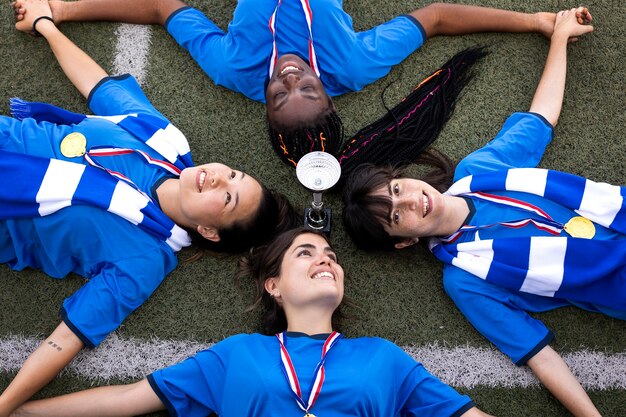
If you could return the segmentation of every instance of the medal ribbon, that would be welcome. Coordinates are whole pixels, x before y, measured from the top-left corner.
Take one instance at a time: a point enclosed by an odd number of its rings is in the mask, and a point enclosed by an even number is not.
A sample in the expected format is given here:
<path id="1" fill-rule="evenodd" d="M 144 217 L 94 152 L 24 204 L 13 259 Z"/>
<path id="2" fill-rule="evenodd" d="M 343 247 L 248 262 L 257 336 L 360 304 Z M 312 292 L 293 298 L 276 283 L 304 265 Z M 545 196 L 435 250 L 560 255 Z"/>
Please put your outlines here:
<path id="1" fill-rule="evenodd" d="M 524 210 L 541 216 L 544 219 L 534 219 L 530 218 L 507 222 L 492 223 L 487 225 L 471 226 L 466 225 L 461 227 L 458 231 L 444 238 L 440 239 L 443 243 L 451 243 L 455 241 L 460 237 L 462 233 L 493 227 L 498 225 L 510 228 L 521 228 L 530 224 L 539 229 L 554 235 L 559 235 L 563 229 L 563 224 L 555 221 L 544 211 L 540 208 L 532 204 L 509 197 L 495 195 L 482 192 L 469 192 L 461 195 L 465 197 L 473 197 L 477 199 Z"/>
<path id="2" fill-rule="evenodd" d="M 181 170 L 174 165 L 166 161 L 153 158 L 144 151 L 126 148 L 110 147 L 93 147 L 88 152 L 83 155 L 88 164 L 106 171 L 113 176 L 125 182 L 145 195 L 128 177 L 116 171 L 106 168 L 92 158 L 95 157 L 108 157 L 124 155 L 135 153 L 139 154 L 149 164 L 154 165 L 178 177 L 180 176 Z"/>
<path id="3" fill-rule="evenodd" d="M 169 173 L 178 177 L 182 171 L 181 169 L 166 161 L 154 158 L 153 158 L 145 152 L 140 150 L 114 147 L 92 147 L 84 156 L 89 164 L 103 169 L 118 177 L 128 180 L 126 177 L 121 174 L 106 168 L 91 158 L 94 157 L 107 157 L 124 155 L 136 153 L 143 157 L 148 164 L 154 165 Z"/>
<path id="4" fill-rule="evenodd" d="M 309 53 L 309 64 L 319 78 L 320 75 L 317 60 L 313 42 L 312 27 L 313 14 L 310 5 L 309 0 L 300 0 L 301 5 L 304 12 L 307 23 L 309 35 L 308 45 Z M 276 38 L 275 25 L 277 13 L 280 6 L 283 0 L 279 0 L 277 5 L 269 21 L 268 25 L 273 38 L 273 48 L 271 58 L 270 60 L 269 75 L 271 77 L 278 58 L 278 54 L 276 42 Z"/>
<path id="5" fill-rule="evenodd" d="M 502 205 L 505 205 L 535 213 L 548 220 L 552 220 L 552 218 L 544 211 L 540 208 L 529 203 L 509 197 L 501 196 L 490 194 L 483 192 L 470 192 L 462 195 L 464 196 L 468 196 Z"/>
<path id="6" fill-rule="evenodd" d="M 304 401 L 299 381 L 293 364 L 286 347 L 286 332 L 275 334 L 280 344 L 280 352 L 282 368 L 284 374 L 288 382 L 297 404 L 307 415 L 309 411 L 314 405 L 321 392 L 325 377 L 324 364 L 328 353 L 343 336 L 340 332 L 332 332 L 326 340 L 322 348 L 321 358 L 315 369 L 314 377 L 311 385 L 307 402 Z"/>

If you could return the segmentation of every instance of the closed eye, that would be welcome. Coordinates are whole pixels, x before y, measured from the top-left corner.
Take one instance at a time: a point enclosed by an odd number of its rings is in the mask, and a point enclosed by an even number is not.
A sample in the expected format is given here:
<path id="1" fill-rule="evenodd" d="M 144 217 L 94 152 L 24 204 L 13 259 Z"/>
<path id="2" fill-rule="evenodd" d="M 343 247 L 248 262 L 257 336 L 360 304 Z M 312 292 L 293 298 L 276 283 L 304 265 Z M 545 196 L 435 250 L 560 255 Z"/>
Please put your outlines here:
<path id="1" fill-rule="evenodd" d="M 298 257 L 303 256 L 311 256 L 311 252 L 309 250 L 305 249 L 302 250 L 297 253 L 297 255 Z"/>

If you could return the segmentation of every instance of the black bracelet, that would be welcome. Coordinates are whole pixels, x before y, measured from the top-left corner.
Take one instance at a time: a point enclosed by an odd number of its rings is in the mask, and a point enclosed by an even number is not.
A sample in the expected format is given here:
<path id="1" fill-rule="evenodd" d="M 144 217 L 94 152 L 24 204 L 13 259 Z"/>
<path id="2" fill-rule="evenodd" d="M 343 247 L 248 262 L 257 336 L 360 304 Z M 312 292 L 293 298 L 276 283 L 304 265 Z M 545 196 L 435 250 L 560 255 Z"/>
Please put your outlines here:
<path id="1" fill-rule="evenodd" d="M 51 21 L 54 25 L 54 19 L 53 21 L 52 17 L 46 16 L 40 16 L 34 20 L 32 27 L 32 30 L 35 36 L 42 36 L 36 29 L 36 25 L 39 21 L 43 19 Z"/>

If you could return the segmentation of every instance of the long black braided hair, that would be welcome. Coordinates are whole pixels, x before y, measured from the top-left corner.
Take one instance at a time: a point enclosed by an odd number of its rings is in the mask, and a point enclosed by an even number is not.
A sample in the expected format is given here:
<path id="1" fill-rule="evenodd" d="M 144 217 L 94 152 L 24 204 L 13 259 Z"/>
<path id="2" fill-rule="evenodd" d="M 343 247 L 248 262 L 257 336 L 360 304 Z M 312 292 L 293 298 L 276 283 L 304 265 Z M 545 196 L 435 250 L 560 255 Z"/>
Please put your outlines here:
<path id="1" fill-rule="evenodd" d="M 487 54 L 483 47 L 474 47 L 459 52 L 440 68 L 425 79 L 407 96 L 398 104 L 378 120 L 363 128 L 351 138 L 344 142 L 343 137 L 343 125 L 330 101 L 329 107 L 315 120 L 305 126 L 300 126 L 290 129 L 281 129 L 273 126 L 268 122 L 269 133 L 273 149 L 282 161 L 294 168 L 300 158 L 311 151 L 323 151 L 333 154 L 339 161 L 342 168 L 341 180 L 347 179 L 356 167 L 363 163 L 370 163 L 376 165 L 397 165 L 415 161 L 420 154 L 434 141 L 453 112 L 458 96 L 471 78 L 471 69 L 475 63 Z"/>
<path id="2" fill-rule="evenodd" d="M 361 163 L 370 163 L 376 165 L 390 165 L 395 166 L 415 161 L 426 148 L 432 144 L 453 112 L 458 97 L 471 77 L 470 69 L 480 59 L 486 55 L 484 48 L 471 48 L 458 53 L 448 61 L 439 69 L 422 81 L 409 95 L 377 121 L 363 128 L 345 143 L 338 158 L 342 168 L 342 178 L 347 178 Z"/>
<path id="3" fill-rule="evenodd" d="M 268 130 L 272 147 L 279 158 L 288 165 L 295 167 L 300 158 L 306 154 L 313 151 L 320 151 L 327 152 L 335 156 L 340 155 L 344 134 L 342 121 L 331 103 L 327 109 L 316 118 L 307 124 L 289 128 L 285 127 L 281 128 L 274 125 L 268 120 Z"/>

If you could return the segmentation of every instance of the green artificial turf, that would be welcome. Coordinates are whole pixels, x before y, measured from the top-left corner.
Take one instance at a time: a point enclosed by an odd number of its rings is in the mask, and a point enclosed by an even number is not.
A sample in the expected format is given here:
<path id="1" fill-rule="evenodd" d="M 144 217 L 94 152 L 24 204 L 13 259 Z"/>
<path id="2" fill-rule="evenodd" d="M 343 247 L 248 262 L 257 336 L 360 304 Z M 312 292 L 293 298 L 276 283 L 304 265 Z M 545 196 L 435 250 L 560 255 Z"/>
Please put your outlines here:
<path id="1" fill-rule="evenodd" d="M 510 112 L 527 110 L 546 56 L 549 42 L 539 35 L 488 34 L 432 39 L 383 79 L 361 91 L 336 98 L 335 102 L 349 136 L 384 112 L 380 93 L 391 82 L 384 99 L 391 106 L 454 53 L 472 45 L 488 45 L 491 52 L 477 67 L 476 75 L 458 103 L 457 110 L 434 145 L 458 159 L 483 145 L 495 135 Z M 144 90 L 155 106 L 188 136 L 196 163 L 219 161 L 252 173 L 268 186 L 284 192 L 297 207 L 308 205 L 312 196 L 296 181 L 294 170 L 282 164 L 274 154 L 266 137 L 263 106 L 214 84 L 161 27 L 154 27 Z M 562 117 L 541 165 L 616 184 L 626 184 L 626 148 L 624 140 L 626 59 L 624 2 L 616 0 L 588 2 L 594 17 L 595 33 L 570 46 L 568 77 Z M 345 292 L 363 309 L 351 311 L 359 319 L 347 322 L 344 330 L 349 336 L 378 335 L 402 344 L 439 342 L 449 345 L 491 346 L 465 320 L 442 290 L 440 264 L 430 255 L 421 250 L 390 254 L 368 254 L 355 249 L 340 224 L 340 196 L 336 193 L 323 197 L 336 215 L 332 236 L 342 264 L 348 273 Z M 181 263 L 144 306 L 127 319 L 119 331 L 121 337 L 216 341 L 234 333 L 255 331 L 258 317 L 242 312 L 250 300 L 233 286 L 236 256 L 210 256 L 196 263 Z M 43 39 L 36 39 L 15 31 L 10 7 L 0 7 L 0 114 L 8 114 L 8 97 L 18 96 L 28 100 L 50 102 L 75 111 L 88 112 L 83 99 L 67 81 Z M 37 271 L 14 272 L 0 265 L 0 338 L 8 335 L 45 336 L 60 322 L 58 311 L 63 299 L 77 290 L 84 281 L 75 275 L 62 280 L 54 280 Z M 626 352 L 626 323 L 573 308 L 536 315 L 558 336 L 554 346 L 562 353 L 588 349 L 611 353 Z M 563 416 L 567 413 L 544 389 L 479 388 L 466 391 L 484 411 L 499 415 L 520 416 Z M 115 54 L 115 23 L 63 24 L 63 31 L 108 71 Z M 428 3 L 417 1 L 345 0 L 345 9 L 352 14 L 356 29 L 365 29 Z M 526 11 L 556 10 L 578 5 L 557 0 L 510 1 L 488 0 L 465 2 Z M 591 396 L 605 416 L 626 416 L 626 394 L 625 390 L 591 391 Z M 225 29 L 236 3 L 232 0 L 191 1 Z M 91 382 L 63 375 L 40 394 L 50 396 L 89 387 Z M 0 391 L 10 382 L 11 374 L 0 374 Z M 178 258 L 187 259 L 193 252 L 185 249 Z"/>

